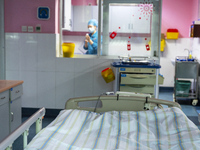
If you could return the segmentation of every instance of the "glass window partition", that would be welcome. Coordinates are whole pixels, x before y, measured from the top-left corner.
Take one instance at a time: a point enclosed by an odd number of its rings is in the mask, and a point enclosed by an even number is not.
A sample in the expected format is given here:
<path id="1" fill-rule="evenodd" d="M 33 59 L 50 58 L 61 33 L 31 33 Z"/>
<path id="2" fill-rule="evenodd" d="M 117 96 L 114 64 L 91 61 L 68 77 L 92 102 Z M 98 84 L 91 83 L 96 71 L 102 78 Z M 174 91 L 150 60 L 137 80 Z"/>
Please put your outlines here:
<path id="1" fill-rule="evenodd" d="M 137 56 L 159 57 L 160 33 L 160 25 L 161 5 L 161 1 L 157 0 L 140 1 L 136 0 L 127 0 L 123 1 L 115 0 L 108 0 L 103 2 L 103 35 L 102 52 L 102 56 L 128 56 L 126 55 Z"/>
<path id="2" fill-rule="evenodd" d="M 61 11 L 62 16 L 60 26 L 62 33 L 60 38 L 61 40 L 60 46 L 61 45 L 60 57 L 74 57 L 72 58 L 80 57 L 84 57 L 89 58 L 93 56 L 97 56 L 98 50 L 98 43 L 97 45 L 98 37 L 98 20 L 99 16 L 97 1 L 79 0 L 80 1 L 72 0 L 61 0 L 62 4 L 61 5 L 62 10 Z"/>
<path id="3" fill-rule="evenodd" d="M 60 38 L 61 40 L 60 46 L 64 43 L 75 43 L 72 45 L 66 44 L 65 49 L 61 46 L 59 56 L 62 58 L 64 50 L 68 51 L 68 49 L 75 49 L 70 57 L 86 57 L 86 58 L 95 56 L 117 58 L 116 56 L 125 56 L 129 55 L 134 56 L 138 56 L 159 57 L 160 35 L 160 28 L 161 6 L 162 0 L 105 0 L 107 1 L 99 0 L 90 2 L 85 0 L 80 0 L 78 1 L 72 0 L 67 4 L 68 0 L 63 0 L 63 4 L 60 5 L 63 6 L 61 24 L 60 22 L 62 34 Z M 97 24 L 92 23 L 92 25 L 97 27 L 95 33 L 99 33 L 95 36 L 90 36 L 92 42 L 86 39 L 86 35 L 91 33 L 90 32 L 88 24 L 91 19 L 95 19 L 97 22 Z M 84 47 L 85 43 L 88 43 L 89 48 Z M 95 51 L 89 52 L 89 50 L 95 50 Z M 101 1 L 101 4 L 96 4 Z"/>

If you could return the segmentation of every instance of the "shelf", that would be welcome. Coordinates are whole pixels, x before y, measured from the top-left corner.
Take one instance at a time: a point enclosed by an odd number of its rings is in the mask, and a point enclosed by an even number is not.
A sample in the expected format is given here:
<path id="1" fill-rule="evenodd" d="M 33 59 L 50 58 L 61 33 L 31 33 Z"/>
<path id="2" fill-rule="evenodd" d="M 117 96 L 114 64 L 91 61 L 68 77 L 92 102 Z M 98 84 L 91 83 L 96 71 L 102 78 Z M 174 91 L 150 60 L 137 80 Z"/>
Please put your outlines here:
<path id="1" fill-rule="evenodd" d="M 191 96 L 187 97 L 174 97 L 177 99 L 197 99 L 197 97 Z"/>

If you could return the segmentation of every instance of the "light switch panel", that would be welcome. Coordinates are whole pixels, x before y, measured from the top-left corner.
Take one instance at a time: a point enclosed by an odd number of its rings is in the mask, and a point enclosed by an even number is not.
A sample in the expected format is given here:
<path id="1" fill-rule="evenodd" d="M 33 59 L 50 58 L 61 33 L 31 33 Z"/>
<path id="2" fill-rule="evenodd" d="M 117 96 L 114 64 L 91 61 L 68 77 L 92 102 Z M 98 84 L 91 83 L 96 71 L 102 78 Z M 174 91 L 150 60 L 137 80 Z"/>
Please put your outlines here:
<path id="1" fill-rule="evenodd" d="M 27 32 L 27 26 L 22 26 L 22 32 Z"/>
<path id="2" fill-rule="evenodd" d="M 33 32 L 33 26 L 28 26 L 28 32 Z"/>

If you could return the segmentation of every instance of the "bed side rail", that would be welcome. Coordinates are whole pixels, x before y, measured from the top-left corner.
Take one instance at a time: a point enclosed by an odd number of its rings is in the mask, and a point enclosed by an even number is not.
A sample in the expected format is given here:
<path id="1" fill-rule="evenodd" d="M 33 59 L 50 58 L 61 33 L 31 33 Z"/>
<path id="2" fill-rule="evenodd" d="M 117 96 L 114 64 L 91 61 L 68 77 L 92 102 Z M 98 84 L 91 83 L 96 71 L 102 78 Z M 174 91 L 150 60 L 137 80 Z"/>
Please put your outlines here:
<path id="1" fill-rule="evenodd" d="M 101 112 L 114 111 L 141 111 L 148 110 L 148 109 L 144 108 L 149 106 L 150 109 L 152 109 L 156 106 L 162 105 L 166 105 L 169 107 L 177 107 L 181 109 L 181 107 L 178 103 L 165 100 L 157 99 L 146 97 L 127 96 L 113 95 L 109 95 L 107 96 L 100 96 L 102 97 L 97 96 L 85 97 L 69 99 L 66 103 L 65 105 L 65 109 L 77 109 L 82 110 L 93 111 L 95 110 L 94 107 L 82 107 L 78 104 L 81 102 L 91 103 L 93 101 L 96 103 L 98 100 L 98 98 L 102 105 L 102 106 L 96 108 L 96 112 Z"/>
<path id="2" fill-rule="evenodd" d="M 167 105 L 169 107 L 176 107 L 180 109 L 181 109 L 181 106 L 176 102 L 175 102 L 164 100 L 152 98 L 149 98 L 148 101 L 149 104 L 156 104 L 157 106 L 160 105 Z"/>
<path id="3" fill-rule="evenodd" d="M 8 150 L 12 149 L 12 143 L 22 134 L 23 134 L 23 138 L 24 142 L 23 143 L 24 149 L 27 145 L 27 141 L 28 131 L 31 125 L 36 122 L 36 135 L 42 128 L 42 118 L 45 114 L 45 108 L 42 108 L 35 113 L 21 125 L 15 130 L 4 139 L 0 144 L 0 150 L 4 150 L 4 149 Z"/>

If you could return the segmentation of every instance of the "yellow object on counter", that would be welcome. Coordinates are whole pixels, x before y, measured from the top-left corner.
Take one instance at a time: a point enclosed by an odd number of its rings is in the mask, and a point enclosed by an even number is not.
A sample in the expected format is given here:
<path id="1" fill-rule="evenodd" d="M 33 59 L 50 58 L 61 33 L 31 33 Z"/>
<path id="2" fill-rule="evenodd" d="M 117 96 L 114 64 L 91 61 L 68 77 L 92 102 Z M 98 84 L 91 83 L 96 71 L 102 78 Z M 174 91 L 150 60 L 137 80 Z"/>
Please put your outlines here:
<path id="1" fill-rule="evenodd" d="M 188 58 L 190 59 L 194 58 L 192 56 L 192 49 L 191 51 L 190 49 Z"/>
<path id="2" fill-rule="evenodd" d="M 73 57 L 74 55 L 75 44 L 73 43 L 63 43 L 62 46 L 63 53 L 63 57 Z"/>
<path id="3" fill-rule="evenodd" d="M 104 69 L 101 73 L 102 76 L 106 82 L 107 83 L 111 82 L 111 81 L 115 80 L 115 77 L 113 72 L 111 68 L 108 68 Z"/>

